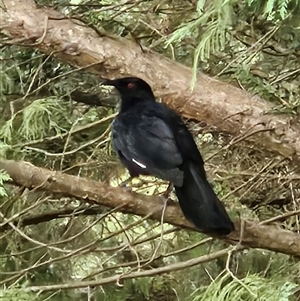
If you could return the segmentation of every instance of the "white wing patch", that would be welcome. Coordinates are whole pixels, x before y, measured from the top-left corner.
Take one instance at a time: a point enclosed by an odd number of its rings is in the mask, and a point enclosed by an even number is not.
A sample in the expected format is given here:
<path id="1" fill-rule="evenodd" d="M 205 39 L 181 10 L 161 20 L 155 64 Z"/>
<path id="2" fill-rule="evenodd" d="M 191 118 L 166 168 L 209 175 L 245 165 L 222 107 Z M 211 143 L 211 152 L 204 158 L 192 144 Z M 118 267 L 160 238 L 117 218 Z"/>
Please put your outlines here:
<path id="1" fill-rule="evenodd" d="M 132 157 L 132 161 L 140 167 L 144 169 L 146 168 L 146 165 L 143 164 L 139 162 L 133 158 Z"/>

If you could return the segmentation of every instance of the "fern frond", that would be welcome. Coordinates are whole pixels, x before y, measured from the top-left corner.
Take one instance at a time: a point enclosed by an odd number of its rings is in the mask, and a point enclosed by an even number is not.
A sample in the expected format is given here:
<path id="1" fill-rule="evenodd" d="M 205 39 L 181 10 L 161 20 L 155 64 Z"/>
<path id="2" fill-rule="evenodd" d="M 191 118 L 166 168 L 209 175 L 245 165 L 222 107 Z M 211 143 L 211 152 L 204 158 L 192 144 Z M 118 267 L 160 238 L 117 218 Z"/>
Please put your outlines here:
<path id="1" fill-rule="evenodd" d="M 0 170 L 0 197 L 5 197 L 7 196 L 7 192 L 4 186 L 4 183 L 7 181 L 11 180 L 11 178 L 7 173 L 6 171 L 2 170 Z"/>
<path id="2" fill-rule="evenodd" d="M 282 19 L 285 19 L 288 14 L 288 5 L 290 1 L 288 0 L 281 0 L 283 1 L 279 1 L 279 13 Z"/>

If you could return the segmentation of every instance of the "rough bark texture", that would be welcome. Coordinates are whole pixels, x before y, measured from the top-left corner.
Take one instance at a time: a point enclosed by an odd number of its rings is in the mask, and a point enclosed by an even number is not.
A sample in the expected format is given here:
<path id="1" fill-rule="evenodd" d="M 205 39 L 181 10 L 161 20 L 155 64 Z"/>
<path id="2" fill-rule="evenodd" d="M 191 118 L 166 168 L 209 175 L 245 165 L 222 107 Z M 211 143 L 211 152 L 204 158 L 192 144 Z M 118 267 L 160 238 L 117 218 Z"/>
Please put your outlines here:
<path id="1" fill-rule="evenodd" d="M 236 135 L 246 132 L 258 132 L 254 135 L 247 135 L 249 140 L 253 141 L 257 144 L 286 157 L 293 158 L 299 165 L 300 149 L 300 131 L 299 126 L 290 124 L 290 117 L 276 116 L 267 113 L 272 109 L 270 104 L 226 83 L 221 82 L 199 73 L 195 88 L 192 92 L 190 86 L 192 74 L 191 69 L 168 59 L 158 54 L 148 50 L 142 51 L 141 47 L 132 41 L 106 35 L 100 36 L 97 32 L 76 20 L 66 18 L 59 12 L 46 8 L 38 8 L 33 0 L 14 1 L 4 0 L 0 14 L 0 28 L 3 33 L 12 38 L 11 44 L 20 44 L 36 48 L 45 53 L 51 53 L 61 60 L 76 66 L 86 66 L 92 64 L 91 71 L 99 73 L 102 77 L 113 78 L 128 75 L 133 75 L 141 77 L 151 84 L 158 95 L 163 95 L 163 101 L 179 111 L 184 117 L 204 121 L 213 126 Z"/>
<path id="2" fill-rule="evenodd" d="M 90 203 L 95 203 L 112 208 L 119 208 L 120 212 L 134 214 L 142 216 L 149 216 L 149 218 L 160 221 L 163 207 L 162 201 L 158 197 L 152 196 L 147 196 L 128 192 L 121 188 L 113 188 L 99 182 L 56 172 L 37 167 L 27 162 L 17 162 L 8 160 L 0 162 L 0 168 L 7 171 L 15 184 L 23 187 L 40 189 L 61 195 L 74 197 Z M 242 239 L 243 245 L 255 248 L 261 248 L 292 255 L 300 256 L 300 235 L 288 230 L 284 230 L 274 226 L 260 224 L 250 221 L 244 221 L 241 235 L 239 222 L 234 222 L 237 230 L 226 237 L 221 238 L 230 243 L 237 244 Z M 164 221 L 173 225 L 192 230 L 197 231 L 183 216 L 177 202 L 167 207 L 164 217 Z"/>

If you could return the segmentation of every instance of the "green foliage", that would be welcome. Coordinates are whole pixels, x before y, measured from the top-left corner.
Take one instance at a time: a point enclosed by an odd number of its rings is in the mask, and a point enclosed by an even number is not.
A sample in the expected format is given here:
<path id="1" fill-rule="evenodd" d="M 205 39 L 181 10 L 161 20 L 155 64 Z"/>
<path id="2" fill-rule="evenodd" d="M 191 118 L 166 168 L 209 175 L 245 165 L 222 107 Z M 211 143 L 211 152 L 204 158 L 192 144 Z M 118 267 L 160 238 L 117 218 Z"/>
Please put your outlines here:
<path id="1" fill-rule="evenodd" d="M 233 81 L 241 87 L 275 104 L 276 113 L 289 112 L 292 119 L 299 111 L 299 57 L 298 48 L 300 44 L 299 15 L 299 0 L 242 1 L 228 0 L 168 1 L 54 1 L 39 0 L 37 4 L 58 8 L 69 17 L 83 18 L 86 24 L 98 28 L 100 35 L 103 30 L 134 40 L 140 44 L 193 68 L 193 84 L 198 70 L 226 81 Z M 164 223 L 163 230 L 169 233 L 161 236 L 162 226 L 154 221 L 101 208 L 97 214 L 81 215 L 85 204 L 80 200 L 54 194 L 42 193 L 39 189 L 23 190 L 4 184 L 10 178 L 0 171 L 0 211 L 19 231 L 0 220 L 5 228 L 1 229 L 0 254 L 0 279 L 2 283 L 1 300 L 47 300 L 48 294 L 36 295 L 22 292 L 22 286 L 57 284 L 83 280 L 99 280 L 122 273 L 157 268 L 195 258 L 224 248 L 225 244 L 217 240 L 200 241 L 207 237 L 198 233 L 174 229 Z M 24 159 L 36 165 L 116 185 L 128 176 L 118 165 L 111 152 L 109 127 L 114 109 L 89 107 L 72 101 L 72 93 L 78 89 L 91 94 L 106 96 L 101 89 L 98 77 L 65 64 L 29 48 L 14 46 L 3 46 L 1 50 L 0 93 L 0 158 L 19 160 Z M 297 259 L 288 256 L 260 250 L 248 250 L 235 256 L 234 279 L 223 273 L 226 263 L 226 256 L 202 265 L 160 276 L 127 280 L 88 289 L 72 290 L 51 296 L 48 300 L 96 300 L 159 301 L 188 300 L 245 300 L 282 301 L 293 300 L 293 292 L 299 279 Z M 208 173 L 217 193 L 227 204 L 231 214 L 257 220 L 262 217 L 269 217 L 295 209 L 299 195 L 299 185 L 285 174 L 294 173 L 294 166 L 246 143 L 229 143 L 236 138 L 213 132 L 198 140 L 203 154 L 207 154 Z M 166 184 L 145 176 L 146 186 L 137 181 L 132 181 L 133 191 L 150 194 L 163 193 Z M 283 223 L 286 228 L 298 231 L 299 220 L 295 217 Z M 276 207 L 262 203 L 283 198 L 285 203 Z M 37 218 L 39 223 L 25 226 L 21 224 L 29 218 Z M 46 218 L 56 212 L 60 213 L 57 218 L 40 222 L 41 217 Z M 198 138 L 203 129 L 196 123 L 194 133 Z M 274 159 L 274 168 L 264 169 Z M 262 208 L 254 211 L 251 201 Z M 65 208 L 73 209 L 69 215 L 64 212 Z M 205 127 L 204 132 L 210 132 L 210 127 Z M 296 200 L 291 206 L 289 199 Z"/>
<path id="2" fill-rule="evenodd" d="M 3 95 L 3 93 L 10 93 L 13 91 L 13 87 L 14 83 L 12 78 L 11 78 L 9 74 L 0 69 L 0 79 L 1 77 L 0 84 L 0 103 L 4 101 L 5 99 Z"/>
<path id="3" fill-rule="evenodd" d="M 232 9 L 229 1 L 216 0 L 212 1 L 204 8 L 206 1 L 198 0 L 197 9 L 198 16 L 193 20 L 188 23 L 183 25 L 173 33 L 166 43 L 166 47 L 175 42 L 179 43 L 187 36 L 198 39 L 199 41 L 198 45 L 195 50 L 193 69 L 193 79 L 192 86 L 194 86 L 196 79 L 198 65 L 200 60 L 205 61 L 209 59 L 210 55 L 223 50 L 226 42 L 226 33 L 231 23 L 231 19 Z"/>
<path id="4" fill-rule="evenodd" d="M 270 20 L 278 20 L 287 18 L 292 12 L 297 13 L 300 4 L 298 0 L 269 0 L 265 1 L 253 0 L 247 0 L 247 2 L 248 6 L 256 11 L 260 12 L 263 16 L 265 16 Z"/>
<path id="5" fill-rule="evenodd" d="M 188 37 L 198 41 L 194 52 L 193 69 L 193 79 L 191 85 L 193 87 L 195 83 L 199 65 L 200 62 L 207 62 L 212 55 L 217 55 L 229 46 L 228 41 L 231 41 L 235 32 L 231 30 L 235 21 L 236 16 L 245 14 L 249 16 L 253 15 L 265 17 L 269 20 L 279 25 L 294 12 L 296 14 L 299 10 L 300 1 L 296 0 L 268 0 L 267 2 L 256 0 L 248 0 L 245 5 L 235 0 L 226 0 L 228 1 L 216 0 L 212 1 L 198 0 L 197 5 L 197 15 L 191 15 L 191 19 L 186 23 L 181 24 L 178 29 L 173 32 L 166 42 L 166 47 L 174 43 L 178 44 L 183 42 L 184 39 Z"/>
<path id="6" fill-rule="evenodd" d="M 9 288 L 11 289 L 0 289 L 0 297 L 1 301 L 27 301 L 29 300 L 34 301 L 38 301 L 39 299 L 37 298 L 35 293 L 26 293 L 19 289 L 14 289 Z"/>
<path id="7" fill-rule="evenodd" d="M 11 148 L 11 146 L 1 141 L 0 142 L 0 159 L 5 158 L 6 156 L 7 150 L 8 152 Z"/>
<path id="8" fill-rule="evenodd" d="M 258 275 L 252 274 L 247 275 L 244 279 L 236 279 L 230 280 L 229 274 L 225 274 L 216 279 L 205 289 L 201 288 L 193 293 L 189 301 L 230 301 L 234 300 L 247 301 L 290 301 L 297 284 L 290 282 L 278 277 L 271 279 L 267 279 Z M 205 293 L 200 293 L 201 290 Z"/>
<path id="9" fill-rule="evenodd" d="M 4 141 L 8 143 L 25 140 L 32 140 L 41 138 L 47 135 L 51 131 L 49 130 L 54 130 L 55 134 L 59 134 L 64 130 L 58 124 L 55 120 L 54 115 L 61 122 L 65 120 L 65 116 L 61 107 L 59 103 L 55 97 L 50 98 L 38 99 L 34 101 L 22 110 L 16 113 L 7 121 L 3 125 L 0 132 L 0 136 Z M 18 128 L 17 132 L 14 131 Z"/>
<path id="10" fill-rule="evenodd" d="M 4 186 L 4 183 L 10 180 L 11 180 L 10 176 L 4 171 L 0 169 L 0 197 L 3 197 L 8 196 L 7 193 L 7 192 Z"/>

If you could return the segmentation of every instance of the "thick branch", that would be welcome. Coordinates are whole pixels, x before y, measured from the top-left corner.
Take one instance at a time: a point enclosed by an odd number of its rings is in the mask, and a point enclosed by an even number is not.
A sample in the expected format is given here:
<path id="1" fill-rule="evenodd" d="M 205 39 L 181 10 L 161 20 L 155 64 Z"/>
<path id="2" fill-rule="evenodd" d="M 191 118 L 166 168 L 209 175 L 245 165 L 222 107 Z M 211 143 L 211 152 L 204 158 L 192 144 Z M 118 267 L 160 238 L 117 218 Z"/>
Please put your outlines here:
<path id="1" fill-rule="evenodd" d="M 120 212 L 134 214 L 142 216 L 149 216 L 149 218 L 160 221 L 163 205 L 160 199 L 154 196 L 147 196 L 135 193 L 128 192 L 121 188 L 113 188 L 99 182 L 69 175 L 36 167 L 28 162 L 17 162 L 8 160 L 0 162 L 0 168 L 7 171 L 16 185 L 23 186 L 29 188 L 35 188 L 62 195 L 75 197 L 90 203 L 102 205 L 112 208 L 119 208 Z M 255 248 L 261 248 L 292 255 L 300 256 L 300 235 L 290 231 L 281 229 L 278 227 L 260 224 L 250 221 L 245 221 L 243 227 L 243 245 Z M 173 203 L 167 207 L 164 217 L 164 221 L 173 225 L 192 230 L 197 231 L 183 216 L 177 203 Z M 238 243 L 240 238 L 240 222 L 234 222 L 237 230 L 225 238 L 220 238 L 232 243 Z"/>
<path id="2" fill-rule="evenodd" d="M 248 134 L 247 139 L 278 153 L 285 157 L 292 158 L 297 162 L 300 156 L 300 132 L 299 127 L 290 124 L 288 117 L 270 115 L 271 105 L 264 101 L 228 84 L 216 80 L 199 73 L 194 91 L 189 90 L 192 76 L 191 69 L 168 59 L 158 54 L 148 50 L 142 51 L 141 47 L 132 41 L 106 35 L 100 36 L 97 32 L 76 20 L 65 18 L 62 14 L 51 9 L 43 8 L 38 8 L 33 0 L 14 1 L 3 0 L 6 10 L 1 10 L 0 27 L 2 32 L 13 39 L 11 43 L 25 45 L 36 48 L 45 53 L 53 53 L 57 58 L 76 66 L 86 66 L 94 64 L 90 70 L 98 73 L 102 76 L 112 78 L 130 74 L 141 77 L 150 83 L 158 94 L 163 94 L 163 101 L 179 111 L 187 118 L 202 120 L 234 135 L 239 135 L 244 132 L 249 131 L 259 132 L 254 136 Z"/>

